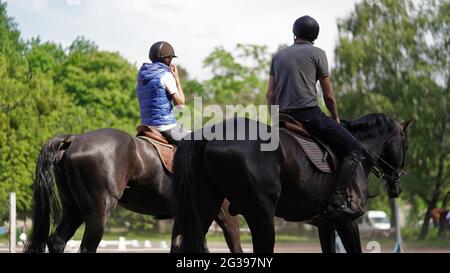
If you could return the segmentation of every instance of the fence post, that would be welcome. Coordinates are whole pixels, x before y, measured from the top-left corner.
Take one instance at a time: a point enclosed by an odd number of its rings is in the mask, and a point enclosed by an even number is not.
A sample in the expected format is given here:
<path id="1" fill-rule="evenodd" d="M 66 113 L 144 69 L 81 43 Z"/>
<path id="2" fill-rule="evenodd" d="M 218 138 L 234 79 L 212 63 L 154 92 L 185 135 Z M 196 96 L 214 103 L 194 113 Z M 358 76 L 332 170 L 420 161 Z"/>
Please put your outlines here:
<path id="1" fill-rule="evenodd" d="M 15 192 L 11 192 L 10 195 L 10 220 L 9 229 L 10 237 L 9 252 L 12 253 L 16 253 L 16 196 Z"/>
<path id="2" fill-rule="evenodd" d="M 346 252 L 341 239 L 337 233 L 336 231 L 335 236 L 335 247 L 336 253 L 344 253 Z"/>
<path id="3" fill-rule="evenodd" d="M 126 243 L 126 241 L 125 237 L 120 236 L 119 238 L 118 245 L 118 249 L 116 250 L 121 251 L 122 251 L 126 252 L 127 248 Z"/>
<path id="4" fill-rule="evenodd" d="M 394 253 L 404 253 L 404 251 L 401 235 L 400 221 L 399 208 L 398 203 L 394 200 L 395 207 L 394 214 L 395 212 L 396 224 L 396 243 L 393 250 Z"/>

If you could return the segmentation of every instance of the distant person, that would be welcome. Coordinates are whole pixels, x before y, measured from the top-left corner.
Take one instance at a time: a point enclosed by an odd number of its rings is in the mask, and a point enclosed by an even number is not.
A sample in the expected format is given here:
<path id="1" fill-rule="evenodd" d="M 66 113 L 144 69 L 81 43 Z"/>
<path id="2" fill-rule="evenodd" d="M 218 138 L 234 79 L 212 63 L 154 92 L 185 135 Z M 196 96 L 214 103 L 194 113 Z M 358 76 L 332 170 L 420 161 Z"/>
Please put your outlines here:
<path id="1" fill-rule="evenodd" d="M 137 95 L 139 103 L 141 122 L 146 125 L 148 125 L 160 132 L 163 136 L 167 138 L 168 142 L 177 145 L 179 142 L 188 132 L 179 125 L 173 113 L 173 104 L 180 108 L 184 107 L 185 101 L 185 97 L 180 82 L 177 67 L 172 63 L 172 59 L 176 57 L 174 49 L 168 42 L 161 41 L 153 44 L 150 49 L 149 56 L 151 63 L 144 63 L 139 70 L 137 81 Z"/>
<path id="2" fill-rule="evenodd" d="M 340 168 L 337 172 L 335 188 L 329 200 L 328 212 L 340 212 L 356 218 L 361 213 L 353 211 L 348 203 L 348 197 L 346 193 L 346 188 L 349 182 L 354 178 L 356 170 L 360 163 L 362 154 L 362 147 L 359 141 L 354 137 L 341 125 L 336 106 L 336 101 L 331 84 L 327 58 L 323 50 L 312 45 L 319 35 L 319 26 L 316 20 L 309 16 L 304 16 L 297 19 L 293 26 L 294 44 L 279 51 L 271 61 L 267 98 L 268 105 L 279 105 L 280 111 L 288 113 L 295 119 L 303 124 L 311 134 L 332 147 L 340 158 Z M 321 85 L 326 106 L 331 114 L 331 118 L 324 114 L 318 106 L 318 102 L 316 86 L 318 80 Z"/>

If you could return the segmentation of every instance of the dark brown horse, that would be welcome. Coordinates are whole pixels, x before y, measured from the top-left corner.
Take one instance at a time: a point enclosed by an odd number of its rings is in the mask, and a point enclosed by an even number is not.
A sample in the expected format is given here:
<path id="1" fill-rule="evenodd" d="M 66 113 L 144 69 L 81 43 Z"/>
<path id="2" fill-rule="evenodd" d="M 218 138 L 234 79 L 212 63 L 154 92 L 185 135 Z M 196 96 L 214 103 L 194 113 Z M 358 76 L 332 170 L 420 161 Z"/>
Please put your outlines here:
<path id="1" fill-rule="evenodd" d="M 63 252 L 66 244 L 81 224 L 85 222 L 85 229 L 80 248 L 80 252 L 95 252 L 102 238 L 108 218 L 117 204 L 135 212 L 152 215 L 160 219 L 171 218 L 175 215 L 175 198 L 171 178 L 165 170 L 156 150 L 153 145 L 144 140 L 134 137 L 116 129 L 101 129 L 77 135 L 62 135 L 49 140 L 42 148 L 37 163 L 34 193 L 33 225 L 31 234 L 25 248 L 24 252 L 44 252 L 46 244 L 50 252 Z M 223 230 L 231 252 L 242 252 L 239 237 L 239 221 L 227 213 L 228 202 L 224 202 L 224 209 L 219 211 L 214 217 Z M 49 236 L 51 218 L 58 223 L 53 233 Z M 59 203 L 56 193 L 53 189 L 54 177 L 59 191 Z M 172 249 L 176 247 L 175 240 L 172 240 Z M 174 231 L 172 236 L 176 237 L 178 232 Z"/>
<path id="2" fill-rule="evenodd" d="M 193 132 L 188 139 L 181 142 L 174 160 L 174 182 L 177 188 L 178 210 L 175 224 L 179 226 L 181 233 L 181 241 L 180 252 L 205 252 L 203 243 L 205 235 L 224 198 L 229 199 L 233 210 L 243 215 L 251 230 L 254 252 L 273 252 L 275 239 L 274 216 L 281 217 L 289 221 L 306 221 L 318 227 L 322 250 L 326 252 L 335 252 L 335 230 L 339 234 L 347 252 L 361 252 L 361 246 L 358 227 L 354 219 L 333 215 L 324 214 L 328 199 L 334 185 L 334 175 L 318 171 L 310 162 L 295 140 L 283 131 L 279 131 L 280 144 L 275 151 L 261 151 L 261 144 L 266 143 L 260 135 L 253 141 L 249 134 L 252 128 L 260 132 L 269 131 L 267 125 L 248 119 L 233 118 L 214 125 L 203 133 Z M 344 126 L 367 147 L 368 155 L 363 161 L 352 184 L 353 196 L 353 203 L 363 209 L 368 199 L 367 178 L 374 164 L 385 179 L 390 197 L 397 197 L 400 193 L 399 180 L 402 175 L 406 149 L 406 128 L 410 122 L 400 125 L 384 114 L 371 114 L 353 121 L 343 122 Z M 245 123 L 245 132 L 234 131 L 234 139 L 218 138 L 192 138 L 196 135 L 206 135 L 210 132 L 223 132 L 223 136 L 229 137 L 232 133 L 227 135 L 226 128 L 236 128 L 239 123 Z M 236 134 L 245 135 L 245 140 L 238 140 Z"/>

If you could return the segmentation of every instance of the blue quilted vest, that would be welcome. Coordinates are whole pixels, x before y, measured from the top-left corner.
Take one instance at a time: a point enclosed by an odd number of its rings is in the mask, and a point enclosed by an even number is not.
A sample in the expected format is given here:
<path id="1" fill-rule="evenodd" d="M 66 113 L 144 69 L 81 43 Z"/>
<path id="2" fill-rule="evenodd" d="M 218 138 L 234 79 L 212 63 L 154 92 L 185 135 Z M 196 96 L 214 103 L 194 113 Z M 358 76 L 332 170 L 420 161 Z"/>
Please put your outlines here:
<path id="1" fill-rule="evenodd" d="M 142 123 L 148 125 L 156 126 L 172 124 L 177 124 L 176 120 L 173 114 L 173 107 L 171 102 L 171 98 L 161 81 L 162 76 L 167 72 L 171 72 L 168 66 L 159 62 L 153 63 L 144 63 L 140 69 L 138 74 L 137 95 L 139 103 L 141 120 Z"/>

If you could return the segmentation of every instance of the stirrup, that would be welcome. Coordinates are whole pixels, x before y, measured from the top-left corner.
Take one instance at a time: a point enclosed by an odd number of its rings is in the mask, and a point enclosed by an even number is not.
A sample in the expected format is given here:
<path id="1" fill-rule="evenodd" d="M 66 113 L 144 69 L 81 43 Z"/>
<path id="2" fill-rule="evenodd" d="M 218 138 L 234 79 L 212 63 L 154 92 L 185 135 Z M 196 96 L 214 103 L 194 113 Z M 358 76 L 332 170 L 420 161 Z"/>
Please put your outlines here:
<path id="1" fill-rule="evenodd" d="M 334 192 L 330 198 L 326 211 L 326 213 L 333 213 L 333 214 L 337 213 L 352 217 L 352 218 L 356 218 L 360 216 L 360 212 L 355 211 L 351 209 L 350 204 L 350 203 L 344 193 L 340 193 Z"/>
<path id="2" fill-rule="evenodd" d="M 364 214 L 364 211 L 358 210 L 360 209 L 356 210 L 356 211 L 344 204 L 341 205 L 343 206 L 337 207 L 330 204 L 329 204 L 324 212 L 326 214 L 337 216 L 338 215 L 343 215 L 351 218 L 354 219 L 358 218 Z"/>

